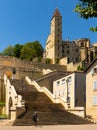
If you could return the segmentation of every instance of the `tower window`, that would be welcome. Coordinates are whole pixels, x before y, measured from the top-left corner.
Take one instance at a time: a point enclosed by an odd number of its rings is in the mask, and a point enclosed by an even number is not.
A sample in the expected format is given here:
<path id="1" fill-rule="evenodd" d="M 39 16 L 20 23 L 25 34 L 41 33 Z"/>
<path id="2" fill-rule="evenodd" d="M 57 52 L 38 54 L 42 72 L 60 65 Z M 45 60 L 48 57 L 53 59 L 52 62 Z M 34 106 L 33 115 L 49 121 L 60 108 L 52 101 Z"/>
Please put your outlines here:
<path id="1" fill-rule="evenodd" d="M 59 22 L 59 17 L 58 20 Z"/>
<path id="2" fill-rule="evenodd" d="M 59 37 L 61 35 L 58 34 L 57 36 Z"/>
<path id="3" fill-rule="evenodd" d="M 68 57 L 68 62 L 69 64 L 70 60 Z"/>
<path id="4" fill-rule="evenodd" d="M 64 53 L 64 50 L 62 50 L 62 53 Z"/>
<path id="5" fill-rule="evenodd" d="M 76 56 L 76 62 L 78 62 L 78 58 Z"/>
<path id="6" fill-rule="evenodd" d="M 58 45 L 58 49 L 59 51 L 59 47 Z"/>
<path id="7" fill-rule="evenodd" d="M 70 53 L 68 49 L 67 52 L 68 55 Z"/>
<path id="8" fill-rule="evenodd" d="M 78 52 L 78 49 L 76 49 L 76 52 Z"/>
<path id="9" fill-rule="evenodd" d="M 57 86 L 61 85 L 60 84 L 60 81 L 57 81 Z"/>

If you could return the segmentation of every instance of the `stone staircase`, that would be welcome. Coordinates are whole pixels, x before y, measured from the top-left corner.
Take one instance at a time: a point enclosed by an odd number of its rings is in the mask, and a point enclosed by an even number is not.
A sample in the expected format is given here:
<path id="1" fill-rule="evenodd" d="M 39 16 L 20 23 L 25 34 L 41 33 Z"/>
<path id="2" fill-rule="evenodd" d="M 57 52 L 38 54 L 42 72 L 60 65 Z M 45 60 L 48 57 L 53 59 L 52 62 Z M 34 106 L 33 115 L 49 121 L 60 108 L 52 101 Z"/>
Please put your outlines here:
<path id="1" fill-rule="evenodd" d="M 52 125 L 69 124 L 86 124 L 90 123 L 90 122 L 84 119 L 74 115 L 64 110 L 64 107 L 60 104 L 55 104 L 42 92 L 38 92 L 35 88 L 34 86 L 30 85 L 28 85 L 26 81 L 16 80 L 11 80 L 11 83 L 14 85 L 17 92 L 17 93 L 22 95 L 24 100 L 25 100 L 26 112 L 26 113 L 17 119 L 15 121 L 13 124 L 15 126 L 29 126 L 34 125 L 34 122 L 32 121 L 32 117 L 35 111 L 39 112 L 38 113 L 39 119 L 38 125 Z"/>

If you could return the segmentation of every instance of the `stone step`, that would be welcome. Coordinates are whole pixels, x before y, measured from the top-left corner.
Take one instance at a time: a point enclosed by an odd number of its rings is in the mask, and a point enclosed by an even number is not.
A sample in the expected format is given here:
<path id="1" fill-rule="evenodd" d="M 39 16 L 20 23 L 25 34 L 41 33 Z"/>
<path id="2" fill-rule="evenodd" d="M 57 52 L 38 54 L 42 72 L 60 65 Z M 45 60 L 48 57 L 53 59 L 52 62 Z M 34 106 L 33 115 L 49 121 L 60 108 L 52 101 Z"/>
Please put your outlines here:
<path id="1" fill-rule="evenodd" d="M 25 125 L 23 126 L 35 125 L 33 121 L 32 122 L 32 117 L 35 111 L 39 112 L 38 113 L 39 119 L 38 125 L 50 125 L 67 124 L 85 124 L 90 123 L 90 122 L 81 118 L 70 113 L 66 111 L 62 105 L 58 103 L 59 104 L 55 104 L 42 92 L 38 92 L 32 84 L 32 86 L 27 84 L 26 80 L 25 82 L 24 80 L 23 82 L 18 80 L 14 82 L 13 83 L 14 87 L 15 86 L 17 93 L 22 95 L 24 100 L 25 100 L 26 110 L 27 110 L 25 114 L 18 119 L 17 118 L 13 125 L 18 125 L 16 126 L 21 125 L 19 126 Z"/>

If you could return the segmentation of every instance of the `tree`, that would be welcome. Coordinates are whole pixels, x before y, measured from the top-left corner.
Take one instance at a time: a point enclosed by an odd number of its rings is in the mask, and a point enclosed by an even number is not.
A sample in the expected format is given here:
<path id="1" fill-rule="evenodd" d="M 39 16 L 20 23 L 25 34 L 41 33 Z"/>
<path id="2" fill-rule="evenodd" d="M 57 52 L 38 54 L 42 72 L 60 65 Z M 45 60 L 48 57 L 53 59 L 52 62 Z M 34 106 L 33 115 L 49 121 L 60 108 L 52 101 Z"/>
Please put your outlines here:
<path id="1" fill-rule="evenodd" d="M 73 10 L 81 15 L 79 16 L 85 19 L 96 17 L 95 18 L 97 17 L 97 0 L 78 0 L 80 1 L 78 5 L 77 3 L 75 10 Z M 97 32 L 97 26 L 95 27 L 91 27 L 90 30 L 94 32 Z"/>
<path id="2" fill-rule="evenodd" d="M 10 45 L 11 46 L 9 46 L 1 53 L 4 55 L 9 56 L 13 56 L 14 52 L 13 54 L 14 48 L 14 47 Z"/>
<path id="3" fill-rule="evenodd" d="M 40 41 L 37 41 L 33 42 L 33 47 L 35 51 L 35 57 L 39 57 L 43 55 L 43 48 L 39 42 Z"/>
<path id="4" fill-rule="evenodd" d="M 33 56 L 32 58 L 32 53 L 33 47 L 31 42 L 29 42 L 25 44 L 21 50 L 21 57 L 20 55 L 21 59 L 23 59 L 32 60 Z"/>
<path id="5" fill-rule="evenodd" d="M 43 49 L 41 45 L 38 41 L 34 42 L 29 42 L 25 44 L 21 50 L 21 59 L 26 59 L 32 61 L 30 60 L 34 60 L 32 59 L 40 56 L 43 54 Z"/>
<path id="6" fill-rule="evenodd" d="M 14 46 L 14 56 L 18 58 L 20 58 L 21 52 L 22 47 L 23 49 L 23 45 L 17 44 Z"/>

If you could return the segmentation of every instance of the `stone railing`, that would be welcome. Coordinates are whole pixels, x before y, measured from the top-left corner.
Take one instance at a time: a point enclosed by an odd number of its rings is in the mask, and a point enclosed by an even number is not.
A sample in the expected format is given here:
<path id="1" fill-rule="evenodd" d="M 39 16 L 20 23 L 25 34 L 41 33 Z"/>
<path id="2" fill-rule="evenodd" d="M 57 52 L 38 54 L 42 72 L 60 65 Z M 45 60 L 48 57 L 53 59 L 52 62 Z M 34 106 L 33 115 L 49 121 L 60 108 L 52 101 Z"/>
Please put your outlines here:
<path id="1" fill-rule="evenodd" d="M 9 111 L 14 111 L 14 115 L 15 116 L 11 115 L 13 119 L 14 118 L 15 120 L 16 116 L 16 108 L 19 107 L 24 107 L 25 105 L 23 99 L 22 101 L 22 96 L 17 94 L 15 89 L 13 85 L 12 86 L 9 80 L 5 74 L 4 76 L 4 82 L 6 97 L 6 102 L 5 100 L 6 104 L 6 114 L 9 118 Z"/>
<path id="2" fill-rule="evenodd" d="M 82 117 L 83 117 L 84 119 L 85 115 L 84 107 L 75 107 L 74 109 L 68 108 L 68 104 L 63 97 L 59 97 L 57 98 L 45 87 L 40 87 L 36 81 L 32 80 L 31 80 L 27 77 L 26 76 L 26 80 L 30 85 L 34 85 L 34 86 L 39 92 L 43 92 L 50 98 L 53 103 L 61 103 L 65 110 L 69 111 L 69 112 Z"/>
<path id="3" fill-rule="evenodd" d="M 34 87 L 38 90 L 36 91 L 43 92 L 55 103 L 56 101 L 54 98 L 53 94 L 45 87 L 40 87 L 36 81 L 32 80 L 32 82 L 27 76 L 26 79 L 27 82 L 29 83 L 27 84 L 34 85 Z"/>
<path id="4" fill-rule="evenodd" d="M 26 80 L 30 85 L 34 85 L 34 86 L 39 92 L 43 92 L 50 98 L 53 103 L 61 103 L 64 107 L 65 109 L 66 103 L 62 97 L 60 97 L 56 98 L 46 87 L 40 87 L 36 81 L 32 80 L 31 80 L 27 77 L 26 76 Z"/>

